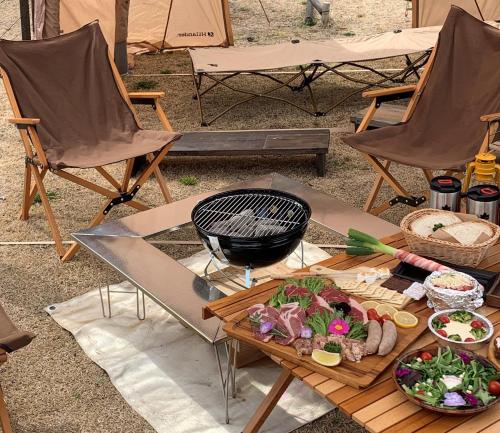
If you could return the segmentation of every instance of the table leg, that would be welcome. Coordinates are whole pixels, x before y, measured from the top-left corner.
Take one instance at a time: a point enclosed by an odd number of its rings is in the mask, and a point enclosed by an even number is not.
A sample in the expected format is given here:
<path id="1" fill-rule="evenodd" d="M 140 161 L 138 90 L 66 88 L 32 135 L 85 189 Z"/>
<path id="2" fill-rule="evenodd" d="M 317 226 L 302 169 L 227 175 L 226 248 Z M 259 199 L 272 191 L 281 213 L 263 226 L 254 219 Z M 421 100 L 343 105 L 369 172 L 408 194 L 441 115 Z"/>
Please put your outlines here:
<path id="1" fill-rule="evenodd" d="M 324 177 L 326 173 L 326 154 L 322 153 L 318 154 L 316 154 L 316 158 L 315 163 L 317 175 L 319 177 Z"/>
<path id="2" fill-rule="evenodd" d="M 293 380 L 293 376 L 291 370 L 284 368 L 282 372 L 270 391 L 259 406 L 254 414 L 243 430 L 243 433 L 257 433 L 274 408 L 285 391 Z"/>
<path id="3" fill-rule="evenodd" d="M 9 416 L 4 399 L 3 392 L 1 386 L 0 387 L 0 425 L 4 433 L 13 433 L 13 431 L 11 427 Z"/>

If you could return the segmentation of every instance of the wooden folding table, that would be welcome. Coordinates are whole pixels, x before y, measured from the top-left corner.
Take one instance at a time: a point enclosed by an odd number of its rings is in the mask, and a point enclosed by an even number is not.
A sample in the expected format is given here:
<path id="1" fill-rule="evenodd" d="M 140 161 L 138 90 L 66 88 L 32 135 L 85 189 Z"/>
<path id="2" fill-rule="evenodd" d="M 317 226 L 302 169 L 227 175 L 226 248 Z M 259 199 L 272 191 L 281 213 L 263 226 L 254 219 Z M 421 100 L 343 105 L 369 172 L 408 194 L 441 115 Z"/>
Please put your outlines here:
<path id="1" fill-rule="evenodd" d="M 291 362 L 272 356 L 270 357 L 282 367 L 282 373 L 245 428 L 244 433 L 254 433 L 258 431 L 293 379 L 299 379 L 359 424 L 372 433 L 414 433 L 476 432 L 491 433 L 500 431 L 500 404 L 476 416 L 444 416 L 433 413 L 414 404 L 398 391 L 391 377 L 391 372 L 388 368 L 369 388 L 357 389 Z M 232 320 L 248 307 L 256 303 L 266 302 L 275 290 L 276 285 L 270 282 L 210 303 L 204 309 L 204 317 L 216 316 L 226 322 L 225 328 L 227 332 Z M 342 270 L 360 266 L 375 266 L 394 267 L 399 262 L 386 255 L 376 255 L 360 257 L 350 257 L 342 254 L 320 263 L 325 266 Z M 500 243 L 491 248 L 479 268 L 500 272 Z M 500 309 L 484 306 L 478 311 L 491 319 L 496 331 L 500 331 Z M 435 342 L 427 330 L 408 350 L 425 347 Z M 382 240 L 386 243 L 398 248 L 406 248 L 406 243 L 401 233 Z M 427 308 L 424 300 L 411 303 L 406 309 L 410 311 L 420 311 Z M 486 356 L 486 348 L 478 352 Z"/>

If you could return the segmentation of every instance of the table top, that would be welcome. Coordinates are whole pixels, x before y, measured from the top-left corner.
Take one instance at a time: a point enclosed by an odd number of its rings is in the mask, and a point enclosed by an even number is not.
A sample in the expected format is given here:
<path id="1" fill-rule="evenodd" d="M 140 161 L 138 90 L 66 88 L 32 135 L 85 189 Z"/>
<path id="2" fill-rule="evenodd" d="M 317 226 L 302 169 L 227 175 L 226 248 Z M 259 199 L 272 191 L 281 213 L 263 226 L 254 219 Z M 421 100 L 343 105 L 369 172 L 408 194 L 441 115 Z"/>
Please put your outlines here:
<path id="1" fill-rule="evenodd" d="M 398 391 L 392 379 L 390 367 L 369 388 L 357 389 L 318 373 L 311 369 L 305 368 L 271 355 L 272 359 L 283 367 L 291 370 L 294 375 L 321 395 L 358 423 L 371 432 L 398 433 L 402 432 L 409 433 L 480 432 L 491 433 L 500 431 L 500 404 L 476 416 L 446 416 L 435 414 L 414 404 Z M 215 301 L 206 306 L 207 315 L 214 315 L 227 322 L 238 316 L 246 308 L 256 303 L 265 302 L 274 291 L 274 286 L 264 284 L 221 300 Z M 399 261 L 389 256 L 378 254 L 370 256 L 351 257 L 341 254 L 325 261 L 321 264 L 333 268 L 343 270 L 359 266 L 375 266 L 394 267 Z M 500 243 L 490 249 L 479 268 L 500 272 Z M 478 311 L 486 316 L 494 324 L 496 332 L 500 331 L 500 309 L 484 306 Z M 435 343 L 429 332 L 425 332 L 408 350 L 422 348 Z M 406 248 L 406 243 L 401 233 L 384 239 L 384 242 L 398 248 Z M 426 308 L 424 300 L 411 303 L 406 309 L 416 311 Z M 486 356 L 486 347 L 478 352 Z"/>
<path id="2" fill-rule="evenodd" d="M 176 261 L 147 241 L 147 237 L 170 231 L 191 222 L 191 211 L 198 202 L 215 192 L 211 191 L 106 223 L 72 234 L 76 241 L 109 265 L 163 308 L 207 341 L 213 343 L 227 338 L 220 326 L 220 320 L 213 318 L 205 321 L 201 313 L 207 302 L 219 299 L 225 296 L 221 291 Z M 312 210 L 311 220 L 328 229 L 345 235 L 349 227 L 369 227 L 374 236 L 382 237 L 398 232 L 397 226 L 353 208 L 330 196 L 286 177 L 276 174 L 270 174 L 256 179 L 227 186 L 223 190 L 242 188 L 269 188 L 287 191 L 300 197 L 308 202 Z"/>

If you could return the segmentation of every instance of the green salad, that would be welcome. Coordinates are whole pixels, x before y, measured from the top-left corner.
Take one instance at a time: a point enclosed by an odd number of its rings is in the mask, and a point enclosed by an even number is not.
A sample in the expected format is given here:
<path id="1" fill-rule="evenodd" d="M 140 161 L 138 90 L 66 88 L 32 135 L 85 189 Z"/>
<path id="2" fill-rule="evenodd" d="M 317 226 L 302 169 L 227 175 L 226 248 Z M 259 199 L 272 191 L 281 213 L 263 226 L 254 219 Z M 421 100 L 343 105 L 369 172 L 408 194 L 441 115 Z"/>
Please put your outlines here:
<path id="1" fill-rule="evenodd" d="M 396 380 L 407 394 L 431 406 L 448 409 L 465 409 L 486 406 L 498 398 L 498 382 L 500 376 L 494 367 L 483 358 L 472 353 L 453 349 L 447 348 L 439 348 L 436 355 L 424 351 L 415 356 L 407 362 L 401 362 L 395 372 Z"/>

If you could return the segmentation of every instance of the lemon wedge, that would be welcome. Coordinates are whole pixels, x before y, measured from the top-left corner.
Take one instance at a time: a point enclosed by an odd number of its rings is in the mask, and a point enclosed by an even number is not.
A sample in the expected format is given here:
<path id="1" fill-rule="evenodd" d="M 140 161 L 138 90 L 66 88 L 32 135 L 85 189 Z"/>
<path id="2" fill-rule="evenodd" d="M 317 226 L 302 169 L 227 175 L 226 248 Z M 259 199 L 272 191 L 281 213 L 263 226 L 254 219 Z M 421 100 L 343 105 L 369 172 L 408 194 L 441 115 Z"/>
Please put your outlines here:
<path id="1" fill-rule="evenodd" d="M 333 367 L 339 365 L 342 359 L 340 353 L 331 353 L 323 350 L 315 349 L 312 353 L 312 359 L 319 364 L 329 367 Z"/>
<path id="2" fill-rule="evenodd" d="M 379 304 L 376 308 L 376 310 L 379 315 L 380 316 L 384 316 L 382 315 L 387 314 L 393 319 L 394 319 L 394 315 L 399 311 L 396 308 L 390 305 L 386 304 Z"/>
<path id="3" fill-rule="evenodd" d="M 361 303 L 361 306 L 367 311 L 370 309 L 376 309 L 376 307 L 380 305 L 380 303 L 376 301 L 370 300 L 368 300 Z"/>
<path id="4" fill-rule="evenodd" d="M 404 311 L 399 311 L 395 313 L 393 318 L 396 325 L 402 328 L 412 328 L 418 325 L 418 318 L 412 314 L 408 312 Z"/>

